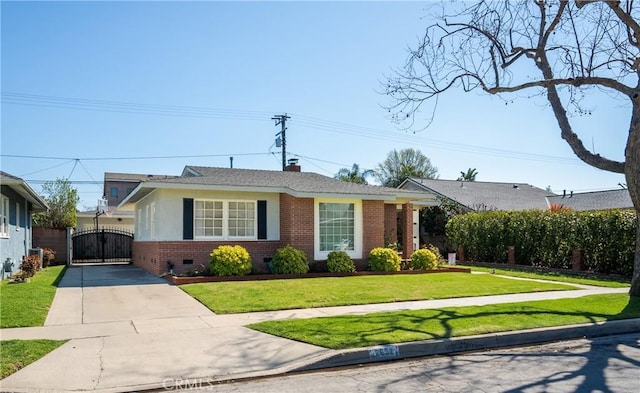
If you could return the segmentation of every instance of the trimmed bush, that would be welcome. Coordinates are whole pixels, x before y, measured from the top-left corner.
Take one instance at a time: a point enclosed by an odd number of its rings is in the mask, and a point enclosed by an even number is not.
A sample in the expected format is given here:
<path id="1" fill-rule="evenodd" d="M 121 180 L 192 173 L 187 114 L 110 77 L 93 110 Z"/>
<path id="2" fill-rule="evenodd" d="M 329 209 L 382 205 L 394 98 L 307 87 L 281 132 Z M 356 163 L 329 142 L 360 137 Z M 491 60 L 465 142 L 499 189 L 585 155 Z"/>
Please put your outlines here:
<path id="1" fill-rule="evenodd" d="M 371 271 L 400 271 L 401 259 L 397 253 L 397 252 L 389 248 L 378 247 L 371 250 L 368 261 L 367 269 Z"/>
<path id="2" fill-rule="evenodd" d="M 28 278 L 32 277 L 35 275 L 41 264 L 40 257 L 36 255 L 29 255 L 24 257 L 22 261 L 20 269 L 23 273 L 23 277 Z"/>
<path id="3" fill-rule="evenodd" d="M 333 251 L 328 254 L 327 265 L 327 270 L 332 273 L 341 272 L 354 272 L 356 271 L 354 262 L 345 251 Z"/>
<path id="4" fill-rule="evenodd" d="M 210 271 L 213 275 L 220 276 L 247 275 L 251 271 L 252 265 L 252 261 L 250 255 L 244 247 L 237 245 L 234 246 L 222 245 L 212 251 L 209 265 Z"/>
<path id="5" fill-rule="evenodd" d="M 578 249 L 582 250 L 584 269 L 603 274 L 616 274 L 628 277 L 632 275 L 635 250 L 637 220 L 635 212 L 630 210 L 577 211 L 524 211 L 469 213 L 452 218 L 447 225 L 447 236 L 455 245 L 463 248 L 466 257 L 473 261 L 507 263 L 507 246 L 514 246 L 516 263 L 520 264 L 548 268 L 570 269 L 572 265 L 571 258 L 573 250 Z"/>
<path id="6" fill-rule="evenodd" d="M 274 274 L 303 274 L 309 272 L 309 266 L 305 253 L 289 245 L 288 245 L 277 250 L 272 260 L 272 270 Z"/>
<path id="7" fill-rule="evenodd" d="M 428 249 L 424 249 L 416 250 L 411 256 L 412 269 L 417 270 L 432 270 L 437 269 L 438 265 L 438 260 L 434 253 Z"/>

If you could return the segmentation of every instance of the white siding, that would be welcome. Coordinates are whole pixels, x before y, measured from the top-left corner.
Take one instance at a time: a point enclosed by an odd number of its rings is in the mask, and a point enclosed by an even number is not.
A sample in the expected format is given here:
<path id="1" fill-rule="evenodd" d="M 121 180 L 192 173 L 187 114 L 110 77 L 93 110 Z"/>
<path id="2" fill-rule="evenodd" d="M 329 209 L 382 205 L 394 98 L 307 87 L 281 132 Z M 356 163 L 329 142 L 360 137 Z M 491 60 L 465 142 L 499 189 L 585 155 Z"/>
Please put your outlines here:
<path id="1" fill-rule="evenodd" d="M 269 193 L 250 193 L 228 192 L 197 190 L 178 190 L 158 189 L 137 203 L 134 211 L 141 212 L 143 216 L 147 210 L 155 210 L 155 229 L 154 240 L 151 236 L 151 230 L 146 230 L 144 224 L 136 234 L 136 240 L 145 241 L 153 240 L 162 241 L 176 241 L 183 240 L 183 198 L 199 199 L 232 200 L 238 201 L 245 200 L 252 201 L 267 200 L 267 240 L 280 240 L 280 203 L 279 194 Z M 146 222 L 147 217 L 136 217 L 136 221 L 140 219 Z M 155 204 L 155 209 L 150 207 Z M 150 223 L 152 218 L 148 218 Z"/>

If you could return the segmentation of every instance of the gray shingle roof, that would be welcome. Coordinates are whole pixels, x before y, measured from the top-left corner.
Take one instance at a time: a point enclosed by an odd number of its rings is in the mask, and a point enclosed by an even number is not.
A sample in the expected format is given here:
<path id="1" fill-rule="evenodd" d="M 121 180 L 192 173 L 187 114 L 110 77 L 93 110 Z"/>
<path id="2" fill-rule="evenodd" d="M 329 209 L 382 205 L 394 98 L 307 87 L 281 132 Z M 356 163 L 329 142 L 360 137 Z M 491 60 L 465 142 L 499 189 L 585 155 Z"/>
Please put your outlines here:
<path id="1" fill-rule="evenodd" d="M 567 194 L 566 196 L 556 195 L 548 197 L 549 203 L 560 204 L 577 211 L 599 210 L 623 208 L 633 208 L 633 204 L 628 190 L 624 189 L 619 189 L 615 190 L 611 190 L 591 192 Z"/>
<path id="2" fill-rule="evenodd" d="M 472 210 L 485 210 L 485 209 L 506 211 L 513 210 L 545 210 L 549 208 L 545 197 L 556 195 L 552 193 L 525 183 L 508 183 L 486 182 L 464 182 L 452 180 L 438 180 L 409 178 L 399 187 L 415 190 L 421 189 L 428 192 L 432 192 L 452 200 Z"/>
<path id="3" fill-rule="evenodd" d="M 179 178 L 155 179 L 141 183 L 140 187 L 148 189 L 152 188 L 175 187 L 194 188 L 216 190 L 229 190 L 286 193 L 300 197 L 309 197 L 320 196 L 335 197 L 340 196 L 367 199 L 378 199 L 401 202 L 413 200 L 431 200 L 433 196 L 418 192 L 378 186 L 349 183 L 312 172 L 298 172 L 227 168 L 206 167 L 198 166 L 187 166 Z M 139 196 L 131 195 L 123 203 L 134 202 L 145 194 L 145 190 L 137 190 Z"/>

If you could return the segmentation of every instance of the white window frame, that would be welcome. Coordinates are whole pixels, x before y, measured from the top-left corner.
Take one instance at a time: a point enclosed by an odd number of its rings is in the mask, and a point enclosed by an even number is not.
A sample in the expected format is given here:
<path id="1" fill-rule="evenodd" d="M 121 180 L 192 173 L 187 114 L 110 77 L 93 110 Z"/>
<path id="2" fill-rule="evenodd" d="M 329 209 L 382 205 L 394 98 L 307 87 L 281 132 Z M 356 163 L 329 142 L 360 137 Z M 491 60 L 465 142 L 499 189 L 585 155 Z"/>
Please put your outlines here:
<path id="1" fill-rule="evenodd" d="M 193 227 L 194 239 L 219 240 L 257 240 L 258 232 L 257 228 L 258 224 L 257 209 L 257 200 L 240 200 L 202 199 L 195 199 L 194 202 Z M 207 202 L 216 203 L 222 203 L 222 228 L 221 235 L 206 236 L 198 234 L 198 230 L 196 228 L 196 220 L 205 219 L 197 217 L 198 204 Z M 230 217 L 230 204 L 235 203 L 252 204 L 253 206 L 252 217 L 248 217 L 248 219 L 253 219 L 253 226 L 251 227 L 252 235 L 244 236 L 232 236 L 230 233 L 230 220 L 239 218 L 235 217 Z M 206 219 L 220 219 L 220 217 L 212 217 Z"/>
<path id="2" fill-rule="evenodd" d="M 18 202 L 16 202 L 16 231 L 19 231 L 21 226 L 20 227 L 21 212 L 20 203 Z"/>
<path id="3" fill-rule="evenodd" d="M 9 205 L 9 198 L 3 195 L 0 198 L 0 237 L 5 238 L 9 238 L 9 229 L 10 225 L 9 216 L 10 212 Z"/>
<path id="4" fill-rule="evenodd" d="M 316 199 L 314 205 L 314 260 L 326 260 L 330 252 L 335 250 L 320 251 L 320 204 L 353 204 L 354 208 L 354 229 L 353 250 L 344 250 L 352 259 L 362 259 L 363 227 L 362 200 L 337 199 Z"/>

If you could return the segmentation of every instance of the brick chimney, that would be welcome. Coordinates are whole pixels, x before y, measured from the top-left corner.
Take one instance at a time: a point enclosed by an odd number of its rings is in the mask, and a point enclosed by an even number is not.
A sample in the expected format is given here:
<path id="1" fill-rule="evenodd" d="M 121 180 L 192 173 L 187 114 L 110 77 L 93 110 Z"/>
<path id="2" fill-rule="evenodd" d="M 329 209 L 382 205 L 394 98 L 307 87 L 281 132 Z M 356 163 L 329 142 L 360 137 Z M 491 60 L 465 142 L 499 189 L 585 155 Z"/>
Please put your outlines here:
<path id="1" fill-rule="evenodd" d="M 301 168 L 298 164 L 298 159 L 294 158 L 292 158 L 288 160 L 288 164 L 284 169 L 284 171 L 295 172 L 301 172 Z"/>

